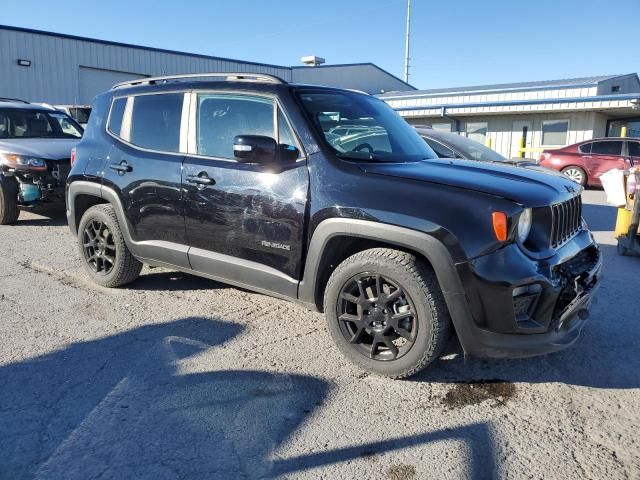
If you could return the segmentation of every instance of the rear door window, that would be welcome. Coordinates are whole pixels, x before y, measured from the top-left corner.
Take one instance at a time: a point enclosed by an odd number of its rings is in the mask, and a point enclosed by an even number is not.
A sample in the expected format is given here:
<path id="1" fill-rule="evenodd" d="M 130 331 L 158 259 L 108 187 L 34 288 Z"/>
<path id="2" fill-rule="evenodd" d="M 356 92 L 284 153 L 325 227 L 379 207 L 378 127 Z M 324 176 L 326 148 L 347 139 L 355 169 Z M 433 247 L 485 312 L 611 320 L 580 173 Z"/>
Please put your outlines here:
<path id="1" fill-rule="evenodd" d="M 630 141 L 629 143 L 628 141 L 629 156 L 636 157 L 640 157 L 640 142 Z"/>
<path id="2" fill-rule="evenodd" d="M 148 149 L 166 152 L 180 152 L 180 131 L 184 93 L 169 93 L 165 94 L 144 95 L 134 96 L 128 135 L 122 134 L 123 138 L 128 138 L 131 144 Z"/>
<path id="3" fill-rule="evenodd" d="M 622 141 L 603 141 L 599 142 L 593 142 L 592 147 L 591 153 L 599 155 L 607 155 L 620 156 L 622 152 Z"/>

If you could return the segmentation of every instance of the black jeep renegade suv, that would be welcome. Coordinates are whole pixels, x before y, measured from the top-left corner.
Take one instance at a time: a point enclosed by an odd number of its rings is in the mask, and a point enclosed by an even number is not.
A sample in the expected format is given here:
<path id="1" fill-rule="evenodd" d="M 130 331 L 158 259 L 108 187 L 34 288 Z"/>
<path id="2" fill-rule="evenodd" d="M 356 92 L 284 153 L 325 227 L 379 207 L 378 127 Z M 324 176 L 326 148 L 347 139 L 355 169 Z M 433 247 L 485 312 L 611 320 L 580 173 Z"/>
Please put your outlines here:
<path id="1" fill-rule="evenodd" d="M 118 85 L 96 98 L 86 133 L 78 146 L 67 186 L 67 218 L 90 276 L 101 285 L 115 288 L 135 280 L 144 264 L 177 269 L 301 303 L 325 313 L 331 335 L 342 352 L 362 368 L 397 379 L 414 374 L 437 358 L 453 328 L 466 354 L 493 357 L 522 357 L 556 351 L 574 343 L 582 328 L 601 270 L 601 253 L 581 217 L 580 187 L 565 177 L 534 168 L 438 158 L 414 130 L 384 102 L 363 93 L 323 87 L 294 85 L 267 75 L 211 74 L 145 79 Z"/>

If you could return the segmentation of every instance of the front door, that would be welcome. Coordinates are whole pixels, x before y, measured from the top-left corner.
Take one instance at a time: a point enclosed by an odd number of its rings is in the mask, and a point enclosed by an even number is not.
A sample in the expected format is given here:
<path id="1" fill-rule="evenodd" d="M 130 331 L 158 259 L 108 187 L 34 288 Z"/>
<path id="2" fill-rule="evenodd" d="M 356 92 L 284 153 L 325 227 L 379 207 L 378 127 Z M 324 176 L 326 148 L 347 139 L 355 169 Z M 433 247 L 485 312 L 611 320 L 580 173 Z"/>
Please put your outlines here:
<path id="1" fill-rule="evenodd" d="M 126 225 L 133 243 L 132 250 L 136 255 L 145 259 L 161 261 L 188 268 L 186 237 L 183 214 L 183 201 L 181 189 L 181 173 L 183 156 L 180 152 L 181 124 L 184 97 L 185 93 L 167 93 L 163 94 L 146 94 L 117 98 L 113 102 L 109 119 L 108 131 L 116 140 L 104 165 L 104 184 L 115 191 L 120 199 L 125 215 Z"/>
<path id="2" fill-rule="evenodd" d="M 519 157 L 525 157 L 529 155 L 523 154 L 519 151 L 521 147 L 530 148 L 532 147 L 532 139 L 533 135 L 532 128 L 532 122 L 526 120 L 522 121 L 514 121 L 512 127 L 512 128 L 510 158 Z"/>
<path id="3" fill-rule="evenodd" d="M 235 160 L 233 149 L 234 137 L 238 135 L 262 135 L 275 138 L 282 144 L 299 145 L 286 118 L 273 97 L 245 94 L 219 93 L 194 93 L 191 103 L 191 125 L 188 155 L 185 159 L 182 178 L 185 195 L 185 220 L 191 265 L 196 270 L 236 284 L 250 286 L 289 296 L 295 296 L 302 267 L 303 230 L 308 187 L 308 173 L 306 162 L 303 158 L 283 171 L 273 172 L 260 165 L 239 163 Z"/>

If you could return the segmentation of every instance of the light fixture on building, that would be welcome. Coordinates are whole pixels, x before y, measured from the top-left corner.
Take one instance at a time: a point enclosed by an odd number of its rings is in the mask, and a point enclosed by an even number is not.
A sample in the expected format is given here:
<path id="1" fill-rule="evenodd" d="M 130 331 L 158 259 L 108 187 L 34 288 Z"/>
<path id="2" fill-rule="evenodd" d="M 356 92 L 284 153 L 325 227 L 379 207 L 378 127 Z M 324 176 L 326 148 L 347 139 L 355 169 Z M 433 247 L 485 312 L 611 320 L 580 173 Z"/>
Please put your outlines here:
<path id="1" fill-rule="evenodd" d="M 301 62 L 306 65 L 314 67 L 325 63 L 326 61 L 324 58 L 315 56 L 316 55 L 308 55 L 310 56 L 305 56 L 301 58 Z"/>
<path id="2" fill-rule="evenodd" d="M 18 66 L 29 67 L 31 66 L 31 60 L 23 59 L 18 59 L 17 62 Z"/>

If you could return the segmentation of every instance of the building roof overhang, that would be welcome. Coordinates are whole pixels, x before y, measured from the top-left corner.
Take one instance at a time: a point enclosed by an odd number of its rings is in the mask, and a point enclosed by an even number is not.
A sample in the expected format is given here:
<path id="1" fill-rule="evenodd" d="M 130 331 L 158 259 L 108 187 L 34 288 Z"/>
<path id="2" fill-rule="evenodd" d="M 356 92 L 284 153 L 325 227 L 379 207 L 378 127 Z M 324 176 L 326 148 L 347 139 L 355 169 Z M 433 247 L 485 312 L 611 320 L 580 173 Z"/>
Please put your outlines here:
<path id="1" fill-rule="evenodd" d="M 422 117 L 437 116 L 494 115 L 521 114 L 541 112 L 592 111 L 609 110 L 623 110 L 619 113 L 635 114 L 640 117 L 640 93 L 633 94 L 605 95 L 582 97 L 524 100 L 450 104 L 415 106 L 399 106 L 393 108 L 404 116 L 417 116 Z"/>

